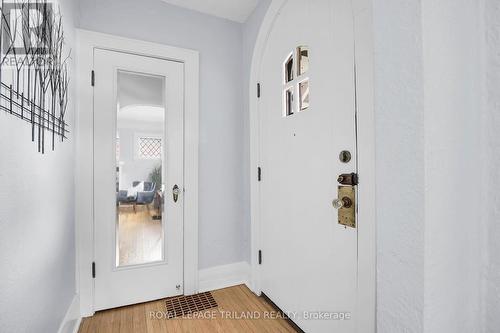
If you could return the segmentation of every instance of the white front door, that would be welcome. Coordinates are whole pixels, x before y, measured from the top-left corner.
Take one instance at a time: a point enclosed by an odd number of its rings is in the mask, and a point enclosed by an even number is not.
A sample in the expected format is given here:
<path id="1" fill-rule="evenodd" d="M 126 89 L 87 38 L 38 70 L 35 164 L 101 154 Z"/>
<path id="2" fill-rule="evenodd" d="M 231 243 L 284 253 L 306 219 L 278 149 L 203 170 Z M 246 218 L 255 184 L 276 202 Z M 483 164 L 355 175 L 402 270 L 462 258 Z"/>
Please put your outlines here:
<path id="1" fill-rule="evenodd" d="M 277 16 L 264 49 L 260 74 L 261 96 L 259 100 L 262 174 L 260 183 L 261 231 L 262 249 L 261 290 L 284 311 L 306 332 L 326 332 L 351 333 L 356 331 L 357 249 L 357 229 L 338 224 L 338 211 L 331 202 L 338 197 L 338 175 L 356 172 L 356 145 L 353 17 L 350 0 L 287 0 Z M 350 162 L 346 157 L 342 162 L 339 154 L 347 150 L 351 155 Z"/>
<path id="2" fill-rule="evenodd" d="M 101 49 L 94 49 L 95 84 L 94 89 L 94 195 L 95 291 L 94 310 L 100 310 L 153 300 L 183 293 L 183 128 L 183 102 L 184 84 L 182 63 Z"/>

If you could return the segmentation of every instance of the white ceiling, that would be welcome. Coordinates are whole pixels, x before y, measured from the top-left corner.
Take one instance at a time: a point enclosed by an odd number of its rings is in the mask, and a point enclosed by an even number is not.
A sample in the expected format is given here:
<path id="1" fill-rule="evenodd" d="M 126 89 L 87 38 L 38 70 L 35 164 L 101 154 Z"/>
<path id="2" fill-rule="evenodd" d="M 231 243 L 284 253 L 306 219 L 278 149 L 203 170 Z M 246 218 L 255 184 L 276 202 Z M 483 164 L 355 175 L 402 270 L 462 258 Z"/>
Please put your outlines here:
<path id="1" fill-rule="evenodd" d="M 161 0 L 170 4 L 182 7 L 215 16 L 228 19 L 237 22 L 244 23 L 246 20 L 256 7 L 260 0 Z"/>

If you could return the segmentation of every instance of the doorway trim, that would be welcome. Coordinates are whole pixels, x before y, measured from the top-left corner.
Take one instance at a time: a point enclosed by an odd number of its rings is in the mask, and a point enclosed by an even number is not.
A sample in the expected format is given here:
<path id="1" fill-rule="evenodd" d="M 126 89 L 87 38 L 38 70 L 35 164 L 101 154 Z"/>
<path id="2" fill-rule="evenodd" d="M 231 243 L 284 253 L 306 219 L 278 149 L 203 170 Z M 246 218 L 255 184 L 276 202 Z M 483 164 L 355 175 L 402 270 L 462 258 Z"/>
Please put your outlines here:
<path id="1" fill-rule="evenodd" d="M 354 22 L 356 90 L 357 133 L 358 153 L 358 170 L 361 180 L 358 190 L 358 202 L 362 203 L 358 209 L 358 257 L 357 332 L 376 332 L 376 217 L 375 194 L 375 129 L 374 106 L 373 48 L 372 9 L 372 0 L 352 0 Z M 261 293 L 260 270 L 258 253 L 261 246 L 260 194 L 260 184 L 258 180 L 258 168 L 260 164 L 261 139 L 260 132 L 260 114 L 259 101 L 257 94 L 262 59 L 267 40 L 278 14 L 287 0 L 272 0 L 263 21 L 258 34 L 252 57 L 249 88 L 250 150 L 251 247 L 251 290 L 259 296 Z"/>
<path id="2" fill-rule="evenodd" d="M 198 292 L 198 157 L 199 135 L 199 55 L 198 51 L 131 39 L 85 30 L 77 29 L 77 90 L 78 94 L 76 120 L 76 174 L 75 178 L 76 195 L 75 199 L 76 221 L 76 285 L 80 300 L 80 312 L 82 317 L 94 315 L 94 281 L 92 277 L 92 263 L 94 259 L 93 168 L 93 89 L 91 85 L 91 72 L 93 68 L 93 50 L 97 48 L 157 58 L 184 63 L 184 187 L 184 230 L 183 239 L 184 263 L 183 268 L 184 294 L 188 295 Z"/>

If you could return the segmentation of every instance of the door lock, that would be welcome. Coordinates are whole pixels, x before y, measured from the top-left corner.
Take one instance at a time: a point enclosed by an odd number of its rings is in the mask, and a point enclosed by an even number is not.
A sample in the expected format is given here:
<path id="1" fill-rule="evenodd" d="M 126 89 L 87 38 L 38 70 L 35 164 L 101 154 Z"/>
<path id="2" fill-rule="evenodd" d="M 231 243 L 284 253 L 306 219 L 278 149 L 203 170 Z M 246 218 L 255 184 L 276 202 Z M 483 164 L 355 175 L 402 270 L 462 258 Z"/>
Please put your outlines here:
<path id="1" fill-rule="evenodd" d="M 338 186 L 338 199 L 333 200 L 332 204 L 334 208 L 338 210 L 338 223 L 347 227 L 356 228 L 356 209 L 355 205 L 356 199 L 356 186 Z"/>
<path id="2" fill-rule="evenodd" d="M 353 186 L 358 185 L 358 177 L 357 173 L 351 173 L 349 174 L 343 174 L 339 175 L 337 179 L 338 183 L 344 185 L 348 185 Z"/>

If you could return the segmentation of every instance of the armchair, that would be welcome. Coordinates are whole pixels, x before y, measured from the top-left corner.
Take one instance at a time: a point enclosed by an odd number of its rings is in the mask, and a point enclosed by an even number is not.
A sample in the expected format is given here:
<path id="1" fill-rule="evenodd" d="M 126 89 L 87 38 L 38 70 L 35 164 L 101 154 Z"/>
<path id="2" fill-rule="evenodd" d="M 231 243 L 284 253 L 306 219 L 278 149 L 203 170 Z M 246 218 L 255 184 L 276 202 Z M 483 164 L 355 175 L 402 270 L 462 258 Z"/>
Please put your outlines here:
<path id="1" fill-rule="evenodd" d="M 128 190 L 120 190 L 117 194 L 117 205 L 126 204 L 133 205 L 134 211 L 136 213 L 136 205 L 148 205 L 154 202 L 155 194 L 156 184 L 151 182 L 144 182 L 144 190 L 139 192 L 134 196 L 128 196 Z M 141 182 L 139 181 L 134 181 L 132 185 L 135 187 Z"/>

